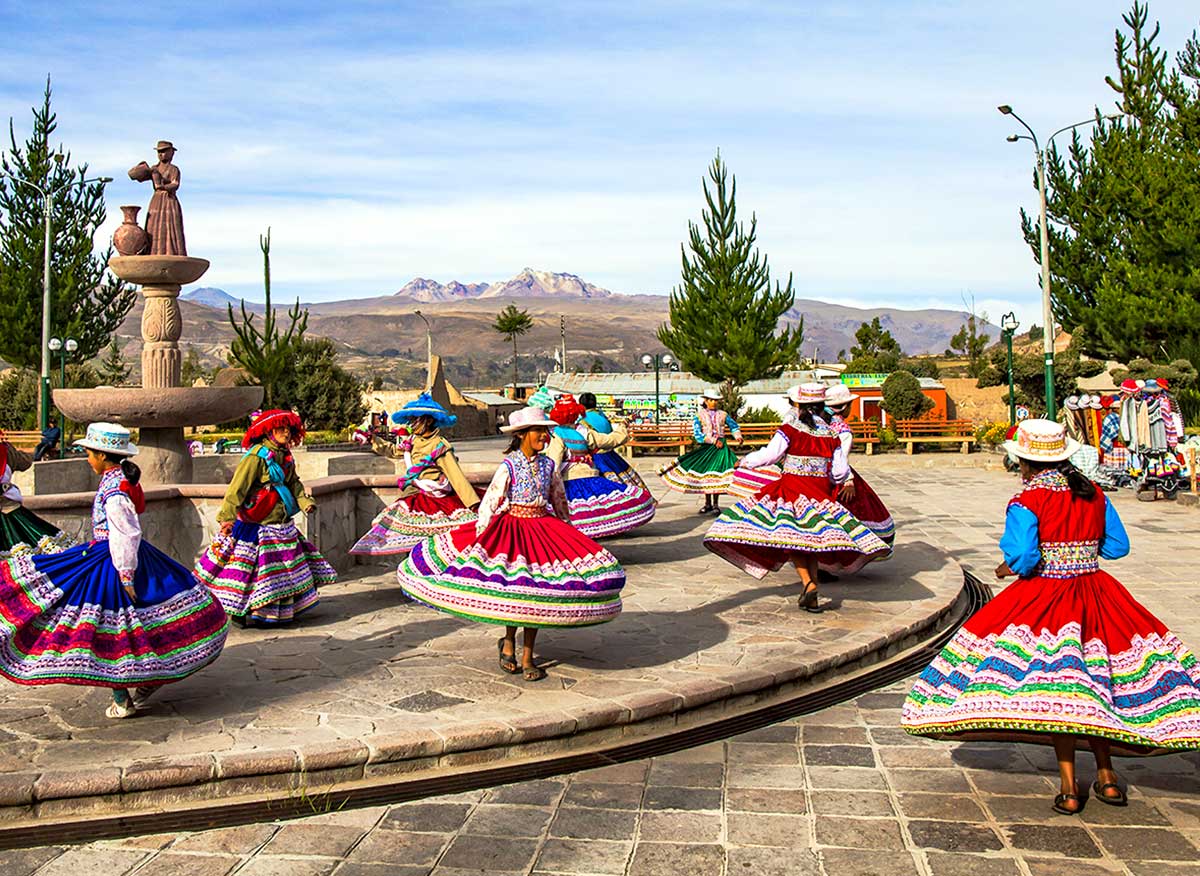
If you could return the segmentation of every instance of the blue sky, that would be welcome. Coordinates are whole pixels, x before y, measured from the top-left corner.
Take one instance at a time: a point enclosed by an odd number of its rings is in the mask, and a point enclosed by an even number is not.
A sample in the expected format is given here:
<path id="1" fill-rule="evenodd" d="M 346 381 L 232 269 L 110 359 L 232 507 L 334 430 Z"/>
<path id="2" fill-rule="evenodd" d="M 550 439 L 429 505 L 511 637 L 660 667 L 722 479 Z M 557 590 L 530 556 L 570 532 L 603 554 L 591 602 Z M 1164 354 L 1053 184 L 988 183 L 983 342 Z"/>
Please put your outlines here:
<path id="1" fill-rule="evenodd" d="M 615 291 L 665 293 L 679 280 L 679 245 L 702 206 L 700 180 L 718 147 L 737 177 L 739 208 L 758 217 L 760 245 L 778 276 L 793 272 L 798 295 L 863 305 L 960 307 L 964 294 L 994 318 L 1009 308 L 1039 323 L 1036 267 L 1018 231 L 1017 208 L 1034 206 L 1031 149 L 1004 141 L 1013 128 L 994 108 L 1008 102 L 1039 132 L 1048 132 L 1113 103 L 1103 77 L 1113 69 L 1112 35 L 1128 5 L 1123 2 L 804 2 L 489 2 L 45 4 L 0 0 L 0 109 L 24 134 L 47 73 L 52 76 L 62 142 L 97 171 L 111 176 L 109 234 L 123 203 L 147 204 L 150 192 L 124 175 L 162 137 L 176 142 L 189 251 L 214 263 L 203 283 L 252 297 L 262 294 L 258 235 L 271 225 L 276 294 L 314 299 L 389 294 L 415 276 L 493 282 L 528 267 L 572 272 Z M 1150 13 L 1163 25 L 1162 42 L 1173 54 L 1200 23 L 1195 0 L 1153 0 Z"/>

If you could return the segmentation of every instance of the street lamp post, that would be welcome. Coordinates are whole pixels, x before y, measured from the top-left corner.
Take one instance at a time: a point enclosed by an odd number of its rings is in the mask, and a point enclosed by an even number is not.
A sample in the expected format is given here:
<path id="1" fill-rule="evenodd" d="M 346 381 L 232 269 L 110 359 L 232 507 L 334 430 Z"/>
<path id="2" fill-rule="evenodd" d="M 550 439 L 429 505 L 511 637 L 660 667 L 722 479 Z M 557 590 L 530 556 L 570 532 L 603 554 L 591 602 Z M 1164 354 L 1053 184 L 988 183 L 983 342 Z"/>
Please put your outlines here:
<path id="1" fill-rule="evenodd" d="M 72 187 L 97 182 L 104 184 L 112 182 L 112 177 L 102 177 L 78 180 L 49 191 L 34 183 L 0 170 L 0 175 L 20 184 L 27 185 L 42 194 L 44 209 L 44 229 L 43 302 L 42 319 L 40 403 L 40 428 L 43 432 L 49 427 L 50 381 L 50 332 L 51 328 L 50 311 L 51 306 L 50 277 L 52 233 L 51 214 L 53 197 Z M 62 161 L 61 155 L 56 155 L 55 160 Z"/>
<path id="2" fill-rule="evenodd" d="M 1034 145 L 1040 204 L 1040 255 L 1042 279 L 1043 319 L 1045 324 L 1044 343 L 1044 370 L 1047 419 L 1056 419 L 1056 406 L 1054 376 L 1054 344 L 1055 336 L 1053 315 L 1051 303 L 1051 288 L 1047 215 L 1047 199 L 1045 173 L 1046 151 L 1059 134 L 1087 125 L 1099 123 L 1101 117 L 1092 118 L 1061 128 L 1049 136 L 1043 149 L 1033 129 L 1019 117 L 1008 104 L 997 107 L 1002 114 L 1013 118 L 1027 131 L 1029 135 L 1008 135 L 1007 140 L 1012 143 L 1023 139 L 1031 141 Z M 1112 120 L 1118 115 L 1108 115 L 1101 118 Z"/>
<path id="3" fill-rule="evenodd" d="M 669 354 L 659 354 L 644 354 L 641 359 L 643 365 L 647 367 L 653 366 L 655 374 L 655 424 L 658 425 L 660 420 L 660 369 L 664 367 L 669 368 L 673 365 L 675 359 Z"/>
<path id="4" fill-rule="evenodd" d="M 1013 370 L 1013 338 L 1019 323 L 1014 313 L 1010 311 L 1001 318 L 1001 327 L 1007 346 L 1007 364 L 1009 391 L 1010 427 L 1016 423 L 1015 392 Z"/>
<path id="5" fill-rule="evenodd" d="M 47 345 L 49 350 L 59 354 L 60 362 L 60 387 L 66 389 L 66 366 L 68 355 L 74 354 L 78 349 L 78 342 L 72 338 L 68 338 L 65 342 L 56 337 L 50 339 Z M 60 411 L 60 426 L 59 453 L 60 459 L 65 458 L 66 437 L 65 428 L 65 415 Z"/>
<path id="6" fill-rule="evenodd" d="M 415 310 L 414 312 L 425 323 L 427 331 L 427 382 L 432 379 L 432 334 L 430 321 L 424 316 L 420 310 Z"/>

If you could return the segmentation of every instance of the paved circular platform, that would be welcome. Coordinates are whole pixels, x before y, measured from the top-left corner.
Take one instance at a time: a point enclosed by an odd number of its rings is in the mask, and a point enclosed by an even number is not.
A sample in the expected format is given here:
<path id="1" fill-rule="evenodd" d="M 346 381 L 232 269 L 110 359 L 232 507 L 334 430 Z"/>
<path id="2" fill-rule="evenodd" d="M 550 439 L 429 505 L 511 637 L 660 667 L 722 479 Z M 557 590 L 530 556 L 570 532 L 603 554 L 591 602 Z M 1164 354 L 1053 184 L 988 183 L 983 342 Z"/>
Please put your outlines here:
<path id="1" fill-rule="evenodd" d="M 0 819 L 12 823 L 99 811 L 132 811 L 190 800 L 249 795 L 538 756 L 688 726 L 797 690 L 816 679 L 867 665 L 924 636 L 946 620 L 963 586 L 962 570 L 944 551 L 901 535 L 895 558 L 823 589 L 832 609 L 817 616 L 797 611 L 798 581 L 786 571 L 757 582 L 705 550 L 700 539 L 712 518 L 696 515 L 696 499 L 667 494 L 654 521 L 631 535 L 606 542 L 629 571 L 624 613 L 613 623 L 581 630 L 543 631 L 537 646 L 550 677 L 535 684 L 501 673 L 496 664 L 497 627 L 465 622 L 401 600 L 392 565 L 362 566 L 323 593 L 321 606 L 294 625 L 280 630 L 233 630 L 220 661 L 196 676 L 164 689 L 137 718 L 116 723 L 102 716 L 108 692 L 79 687 L 0 687 Z"/>

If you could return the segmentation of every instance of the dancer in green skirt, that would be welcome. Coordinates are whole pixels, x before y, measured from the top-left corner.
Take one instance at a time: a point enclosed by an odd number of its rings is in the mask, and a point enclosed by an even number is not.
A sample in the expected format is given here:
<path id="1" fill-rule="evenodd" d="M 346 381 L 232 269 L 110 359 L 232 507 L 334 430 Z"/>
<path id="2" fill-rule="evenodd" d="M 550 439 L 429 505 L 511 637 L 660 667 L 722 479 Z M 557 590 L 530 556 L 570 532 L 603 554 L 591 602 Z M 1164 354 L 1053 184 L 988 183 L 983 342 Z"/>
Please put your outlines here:
<path id="1" fill-rule="evenodd" d="M 729 489 L 738 458 L 728 446 L 727 434 L 731 434 L 738 446 L 744 442 L 737 422 L 725 412 L 718 409 L 720 394 L 712 389 L 704 391 L 700 408 L 693 419 L 693 434 L 698 447 L 682 455 L 660 473 L 662 478 L 670 489 L 689 494 L 701 493 L 705 495 L 705 502 L 699 513 L 720 513 L 719 495 Z"/>
<path id="2" fill-rule="evenodd" d="M 52 524 L 44 520 L 23 506 L 21 492 L 12 481 L 15 471 L 26 471 L 32 464 L 32 457 L 6 441 L 0 431 L 0 560 L 21 552 L 37 554 L 58 553 L 73 545 L 73 540 Z"/>

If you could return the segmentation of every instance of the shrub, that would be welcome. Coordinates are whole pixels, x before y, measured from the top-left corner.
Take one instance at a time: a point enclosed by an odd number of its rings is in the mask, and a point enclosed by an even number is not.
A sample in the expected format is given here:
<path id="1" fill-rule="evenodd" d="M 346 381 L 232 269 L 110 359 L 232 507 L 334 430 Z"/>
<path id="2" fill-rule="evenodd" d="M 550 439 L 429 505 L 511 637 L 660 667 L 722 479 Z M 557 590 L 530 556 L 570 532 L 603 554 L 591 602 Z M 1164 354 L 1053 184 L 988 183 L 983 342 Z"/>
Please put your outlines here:
<path id="1" fill-rule="evenodd" d="M 781 422 L 781 417 L 776 411 L 766 405 L 758 408 L 748 408 L 739 415 L 737 419 L 740 424 L 765 423 L 777 423 Z"/>
<path id="2" fill-rule="evenodd" d="M 989 445 L 996 446 L 1003 442 L 1008 429 L 1008 424 L 1001 422 L 988 422 L 980 425 L 976 430 L 976 440 L 980 443 L 985 443 Z"/>
<path id="3" fill-rule="evenodd" d="M 897 446 L 899 442 L 895 431 L 891 428 L 887 427 L 881 427 L 878 431 L 878 435 L 880 447 L 885 449 Z"/>
<path id="4" fill-rule="evenodd" d="M 934 407 L 934 402 L 921 392 L 919 380 L 908 371 L 896 371 L 888 376 L 882 386 L 882 407 L 895 419 L 916 419 Z"/>

